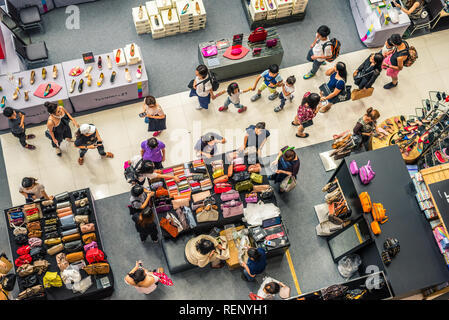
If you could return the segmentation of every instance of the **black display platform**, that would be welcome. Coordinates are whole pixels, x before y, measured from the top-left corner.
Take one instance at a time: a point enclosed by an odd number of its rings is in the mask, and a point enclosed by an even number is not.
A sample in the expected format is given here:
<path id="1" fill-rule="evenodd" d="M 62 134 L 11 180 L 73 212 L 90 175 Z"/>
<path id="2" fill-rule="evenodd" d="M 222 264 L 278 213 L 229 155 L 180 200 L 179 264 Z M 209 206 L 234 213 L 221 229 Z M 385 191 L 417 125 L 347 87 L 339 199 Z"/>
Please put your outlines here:
<path id="1" fill-rule="evenodd" d="M 449 270 L 446 266 L 426 220 L 416 201 L 414 187 L 405 163 L 397 146 L 391 146 L 385 148 L 349 156 L 340 165 L 335 173 L 339 178 L 343 175 L 350 176 L 342 185 L 346 197 L 351 204 L 354 217 L 362 215 L 369 226 L 372 220 L 371 214 L 363 214 L 358 196 L 362 192 L 367 191 L 373 203 L 382 203 L 389 218 L 388 222 L 381 225 L 382 233 L 377 236 L 371 233 L 374 243 L 362 249 L 363 255 L 371 261 L 364 261 L 365 267 L 370 264 L 377 265 L 379 269 L 385 271 L 395 297 L 401 297 L 415 293 L 425 288 L 440 284 L 449 280 Z M 356 160 L 358 167 L 366 165 L 369 159 L 376 176 L 368 185 L 362 185 L 358 176 L 351 176 L 349 172 L 349 165 L 352 160 Z M 400 243 L 401 249 L 390 265 L 378 264 L 385 240 L 390 237 L 397 238 Z"/>
<path id="2" fill-rule="evenodd" d="M 106 275 L 92 275 L 92 286 L 82 294 L 78 293 L 74 294 L 71 290 L 67 289 L 64 284 L 61 288 L 53 287 L 45 289 L 46 295 L 46 299 L 51 300 L 86 300 L 101 299 L 112 295 L 114 288 L 114 279 L 112 270 L 112 266 L 110 266 L 110 273 Z M 89 217 L 89 221 L 95 224 L 96 241 L 99 249 L 103 251 L 107 261 L 107 252 L 104 252 L 101 238 L 100 227 L 97 221 L 95 208 L 93 198 L 89 188 L 69 192 L 72 206 L 72 211 L 76 213 L 76 208 L 74 204 L 74 200 L 73 193 L 79 191 L 87 190 L 87 195 L 91 209 L 92 209 Z M 8 227 L 8 239 L 13 259 L 11 259 L 14 265 L 14 269 L 17 274 L 17 268 L 14 262 L 18 257 L 16 250 L 21 246 L 14 242 L 13 228 Z M 60 271 L 57 265 L 55 255 L 45 255 L 44 259 L 49 261 L 50 265 L 47 271 L 56 272 L 60 275 Z M 106 288 L 97 288 L 97 280 L 107 276 L 110 286 Z M 80 270 L 82 279 L 86 278 L 88 275 L 84 270 Z M 4 210 L 6 222 L 9 227 L 7 212 L 9 209 Z M 43 278 L 44 274 L 38 276 L 40 284 L 43 284 Z M 42 231 L 42 239 L 44 242 L 44 231 Z M 47 246 L 43 243 L 42 247 L 46 250 Z M 19 292 L 24 289 L 19 287 Z M 13 208 L 22 207 L 20 206 L 15 206 Z M 67 253 L 64 249 L 62 252 Z M 58 228 L 60 233 L 61 230 Z"/>

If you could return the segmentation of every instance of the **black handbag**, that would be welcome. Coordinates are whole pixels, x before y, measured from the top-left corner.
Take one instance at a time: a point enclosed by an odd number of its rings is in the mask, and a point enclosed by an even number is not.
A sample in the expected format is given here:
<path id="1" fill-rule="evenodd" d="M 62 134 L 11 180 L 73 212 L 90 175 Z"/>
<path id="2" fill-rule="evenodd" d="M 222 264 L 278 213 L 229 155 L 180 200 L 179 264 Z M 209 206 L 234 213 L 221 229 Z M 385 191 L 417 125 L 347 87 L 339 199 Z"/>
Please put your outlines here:
<path id="1" fill-rule="evenodd" d="M 52 232 L 57 231 L 57 226 L 55 225 L 50 225 L 48 226 L 44 226 L 44 231 L 45 233 L 49 233 Z"/>
<path id="2" fill-rule="evenodd" d="M 80 251 L 82 251 L 83 247 L 83 244 L 81 240 L 78 240 L 74 241 L 68 242 L 64 244 L 64 249 L 69 253 Z"/>
<path id="3" fill-rule="evenodd" d="M 91 210 L 89 206 L 88 205 L 84 207 L 77 208 L 76 211 L 75 215 L 89 215 L 91 212 Z"/>
<path id="4" fill-rule="evenodd" d="M 194 81 L 194 79 L 193 79 L 188 83 L 187 87 L 190 89 L 193 89 Z"/>
<path id="5" fill-rule="evenodd" d="M 23 289 L 31 288 L 32 287 L 39 284 L 37 276 L 34 274 L 28 276 L 23 278 L 19 278 L 18 281 L 19 287 Z"/>
<path id="6" fill-rule="evenodd" d="M 250 178 L 250 173 L 246 171 L 242 171 L 240 172 L 234 173 L 232 177 L 233 182 L 236 183 L 247 180 L 251 179 Z"/>
<path id="7" fill-rule="evenodd" d="M 11 291 L 14 289 L 17 277 L 16 274 L 7 274 L 2 277 L 0 282 L 3 289 L 7 291 Z"/>
<path id="8" fill-rule="evenodd" d="M 271 199 L 274 195 L 274 191 L 273 191 L 272 187 L 269 187 L 268 189 L 260 193 L 259 198 L 262 200 L 267 200 Z"/>
<path id="9" fill-rule="evenodd" d="M 27 235 L 21 234 L 17 234 L 19 235 L 15 235 L 14 238 L 15 243 L 19 245 L 27 244 L 28 243 L 28 239 Z"/>
<path id="10" fill-rule="evenodd" d="M 45 233 L 45 240 L 53 238 L 57 238 L 59 237 L 59 233 L 56 231 L 51 231 L 53 232 Z"/>
<path id="11" fill-rule="evenodd" d="M 45 253 L 42 247 L 35 247 L 30 250 L 30 253 L 29 253 L 33 260 L 37 260 L 42 259 L 45 255 Z"/>

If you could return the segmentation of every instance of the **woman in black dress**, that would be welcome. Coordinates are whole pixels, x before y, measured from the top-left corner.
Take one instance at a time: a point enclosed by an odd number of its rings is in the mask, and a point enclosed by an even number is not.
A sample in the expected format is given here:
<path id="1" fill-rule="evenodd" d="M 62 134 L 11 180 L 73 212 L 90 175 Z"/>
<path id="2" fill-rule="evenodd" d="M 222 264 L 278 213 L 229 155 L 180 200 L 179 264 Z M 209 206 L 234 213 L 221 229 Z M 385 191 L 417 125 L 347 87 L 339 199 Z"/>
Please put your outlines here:
<path id="1" fill-rule="evenodd" d="M 73 117 L 65 110 L 63 106 L 59 106 L 55 103 L 45 102 L 44 106 L 46 107 L 49 114 L 47 125 L 48 130 L 46 132 L 46 136 L 51 140 L 53 148 L 55 148 L 56 154 L 61 157 L 62 153 L 60 147 L 61 143 L 64 139 L 69 142 L 73 142 L 72 137 L 71 129 L 69 124 L 72 120 L 75 127 L 79 128 L 79 125 Z"/>

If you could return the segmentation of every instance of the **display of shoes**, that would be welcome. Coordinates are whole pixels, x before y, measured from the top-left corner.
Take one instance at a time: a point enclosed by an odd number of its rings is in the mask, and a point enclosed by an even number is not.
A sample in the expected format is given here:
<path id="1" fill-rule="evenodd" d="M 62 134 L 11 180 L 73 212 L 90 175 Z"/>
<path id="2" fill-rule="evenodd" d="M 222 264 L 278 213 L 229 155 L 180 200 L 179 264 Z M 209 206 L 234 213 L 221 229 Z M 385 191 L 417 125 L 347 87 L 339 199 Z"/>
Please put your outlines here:
<path id="1" fill-rule="evenodd" d="M 24 100 L 27 101 L 29 100 L 29 91 L 24 91 Z"/>
<path id="2" fill-rule="evenodd" d="M 131 82 L 132 80 L 131 75 L 128 68 L 125 68 L 125 80 L 126 78 L 127 82 Z"/>
<path id="3" fill-rule="evenodd" d="M 84 76 L 87 77 L 89 76 L 91 71 L 92 71 L 93 67 L 91 66 L 89 66 L 85 71 Z"/>
<path id="4" fill-rule="evenodd" d="M 265 10 L 264 3 L 264 1 L 262 0 L 260 0 L 260 8 L 261 10 Z"/>
<path id="5" fill-rule="evenodd" d="M 76 82 L 77 81 L 73 79 L 71 83 L 71 86 L 69 92 L 72 93 L 73 93 L 75 88 Z"/>
<path id="6" fill-rule="evenodd" d="M 17 81 L 17 84 L 18 88 L 22 88 L 23 87 L 22 78 L 23 77 L 19 77 Z"/>
<path id="7" fill-rule="evenodd" d="M 104 79 L 104 75 L 102 72 L 99 77 L 99 80 L 97 81 L 97 85 L 99 88 L 102 84 Z"/>
<path id="8" fill-rule="evenodd" d="M 187 3 L 183 8 L 181 12 L 181 14 L 185 14 L 187 11 L 189 7 L 189 3 Z"/>
<path id="9" fill-rule="evenodd" d="M 6 105 L 6 96 L 3 96 L 1 100 L 0 107 L 0 108 L 4 108 Z"/>
<path id="10" fill-rule="evenodd" d="M 116 72 L 114 70 L 111 74 L 110 81 L 112 84 L 115 80 L 116 76 Z"/>
<path id="11" fill-rule="evenodd" d="M 117 65 L 120 61 L 121 57 L 121 51 L 122 50 L 118 49 L 116 54 L 116 58 L 115 58 L 116 60 Z"/>
<path id="12" fill-rule="evenodd" d="M 54 65 L 53 70 L 53 79 L 56 79 L 58 75 L 58 70 L 56 65 Z"/>
<path id="13" fill-rule="evenodd" d="M 14 100 L 18 99 L 19 93 L 19 88 L 17 87 L 13 94 L 13 98 L 12 96 L 13 100 Z"/>
<path id="14" fill-rule="evenodd" d="M 141 20 L 143 17 L 143 8 L 141 4 L 139 7 L 138 14 L 138 18 Z"/>
<path id="15" fill-rule="evenodd" d="M 108 69 L 112 69 L 112 63 L 111 59 L 109 55 L 107 55 L 107 61 Z"/>
<path id="16" fill-rule="evenodd" d="M 97 65 L 99 70 L 103 69 L 102 68 L 102 59 L 100 55 L 98 58 L 98 60 Z"/>
<path id="17" fill-rule="evenodd" d="M 42 73 L 41 71 L 42 75 L 42 79 L 44 79 L 45 81 L 47 72 L 45 68 L 42 68 Z"/>
<path id="18" fill-rule="evenodd" d="M 83 89 L 84 80 L 82 79 L 80 79 L 78 87 L 78 91 L 81 93 Z"/>
<path id="19" fill-rule="evenodd" d="M 136 72 L 136 78 L 139 79 L 141 78 L 142 74 L 142 67 L 143 66 L 139 65 Z"/>
<path id="20" fill-rule="evenodd" d="M 35 81 L 35 71 L 33 71 L 35 70 L 31 71 L 30 78 L 30 84 L 33 85 Z"/>
<path id="21" fill-rule="evenodd" d="M 201 10 L 198 2 L 195 2 L 195 8 L 198 15 L 201 15 Z M 261 0 L 261 4 L 262 2 L 262 0 Z"/>
<path id="22" fill-rule="evenodd" d="M 92 76 L 89 74 L 87 77 L 87 85 L 90 87 L 92 83 Z"/>
<path id="23" fill-rule="evenodd" d="M 130 49 L 130 55 L 132 58 L 135 54 L 135 48 L 134 44 L 135 43 L 131 44 Z"/>

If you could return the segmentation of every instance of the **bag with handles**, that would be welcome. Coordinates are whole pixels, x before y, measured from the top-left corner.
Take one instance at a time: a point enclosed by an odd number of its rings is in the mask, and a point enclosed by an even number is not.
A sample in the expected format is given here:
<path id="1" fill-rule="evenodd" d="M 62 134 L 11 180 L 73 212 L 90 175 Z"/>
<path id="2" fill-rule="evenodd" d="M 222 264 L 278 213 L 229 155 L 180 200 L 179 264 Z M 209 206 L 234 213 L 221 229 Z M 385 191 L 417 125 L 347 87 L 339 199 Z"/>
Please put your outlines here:
<path id="1" fill-rule="evenodd" d="M 87 260 L 89 264 L 100 262 L 102 262 L 105 260 L 105 256 L 103 251 L 97 248 L 90 248 L 86 253 L 86 260 Z"/>
<path id="2" fill-rule="evenodd" d="M 232 200 L 221 204 L 221 208 L 223 215 L 224 218 L 226 218 L 243 214 L 243 203 L 239 201 Z"/>
<path id="3" fill-rule="evenodd" d="M 62 287 L 63 283 L 61 278 L 58 274 L 57 272 L 46 272 L 46 273 L 43 278 L 43 282 L 44 288 L 57 287 Z"/>
<path id="4" fill-rule="evenodd" d="M 262 182 L 263 184 L 263 176 L 257 173 L 251 173 L 250 178 L 252 182 L 261 184 Z"/>
<path id="5" fill-rule="evenodd" d="M 253 43 L 258 42 L 265 41 L 267 37 L 268 33 L 263 27 L 257 27 L 250 35 L 249 34 L 248 41 Z"/>
<path id="6" fill-rule="evenodd" d="M 232 188 L 232 186 L 228 183 L 219 183 L 214 186 L 214 192 L 218 194 L 221 193 L 227 192 L 231 190 Z"/>
<path id="7" fill-rule="evenodd" d="M 239 193 L 238 191 L 234 190 L 230 190 L 230 191 L 222 193 L 220 196 L 221 201 L 225 201 L 238 200 L 240 198 Z"/>
<path id="8" fill-rule="evenodd" d="M 110 268 L 108 263 L 104 262 L 100 263 L 95 263 L 84 267 L 83 269 L 87 274 L 92 275 L 98 275 L 107 274 L 110 272 Z"/>
<path id="9" fill-rule="evenodd" d="M 359 168 L 359 176 L 361 183 L 365 185 L 370 183 L 370 181 L 374 179 L 375 175 L 375 173 L 372 168 L 369 160 L 367 164 L 366 165 Z"/>
<path id="10" fill-rule="evenodd" d="M 249 191 L 253 190 L 253 185 L 250 180 L 246 180 L 244 181 L 238 182 L 235 186 L 235 190 L 236 190 L 240 192 L 245 191 Z"/>
<path id="11" fill-rule="evenodd" d="M 341 42 L 335 38 L 333 38 L 323 44 L 322 49 L 324 53 L 327 46 L 330 46 L 331 48 L 332 56 L 329 58 L 324 59 L 328 62 L 332 62 L 339 56 L 341 47 Z"/>
<path id="12" fill-rule="evenodd" d="M 364 214 L 365 213 L 370 213 L 372 209 L 372 205 L 370 197 L 368 193 L 366 192 L 362 192 L 359 196 L 359 198 L 361 202 Z"/>
<path id="13" fill-rule="evenodd" d="M 382 224 L 388 221 L 388 218 L 385 213 L 387 212 L 381 203 L 373 203 L 372 206 L 372 213 L 373 219 L 381 224 Z"/>
<path id="14" fill-rule="evenodd" d="M 280 185 L 280 191 L 284 192 L 288 192 L 292 190 L 296 187 L 296 180 L 294 176 L 290 175 L 286 176 Z"/>

